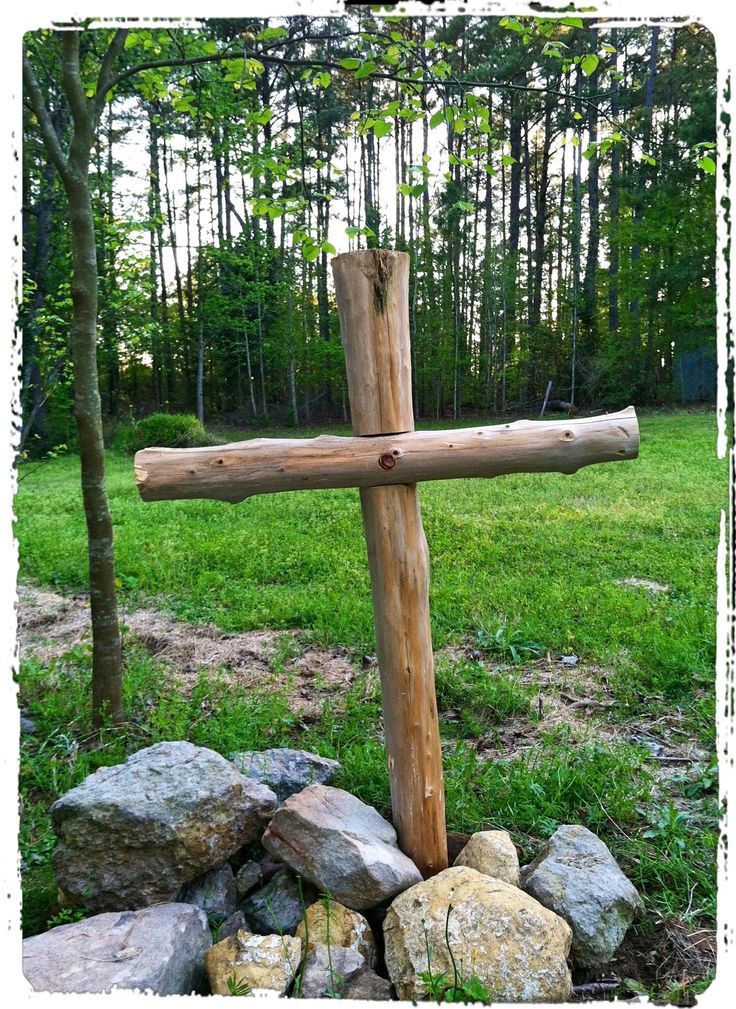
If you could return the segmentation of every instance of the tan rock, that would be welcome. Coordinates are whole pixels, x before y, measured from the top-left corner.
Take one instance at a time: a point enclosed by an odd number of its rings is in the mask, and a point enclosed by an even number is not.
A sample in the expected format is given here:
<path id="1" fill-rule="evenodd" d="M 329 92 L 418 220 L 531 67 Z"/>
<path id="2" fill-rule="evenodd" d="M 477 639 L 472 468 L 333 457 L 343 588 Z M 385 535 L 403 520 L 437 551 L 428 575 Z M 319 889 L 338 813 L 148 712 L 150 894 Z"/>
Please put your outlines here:
<path id="1" fill-rule="evenodd" d="M 332 900 L 324 899 L 313 904 L 308 908 L 302 921 L 294 933 L 307 943 L 307 951 L 311 951 L 315 945 L 328 945 L 335 947 L 355 949 L 364 959 L 369 966 L 374 967 L 376 959 L 376 947 L 375 940 L 368 921 L 360 914 Z"/>
<path id="2" fill-rule="evenodd" d="M 293 979 L 300 964 L 302 947 L 301 939 L 285 935 L 256 935 L 241 929 L 235 934 L 212 946 L 205 955 L 205 966 L 213 994 L 231 995 L 228 982 L 247 985 L 253 994 L 272 992 L 283 996 Z"/>
<path id="3" fill-rule="evenodd" d="M 519 887 L 519 863 L 517 851 L 508 833 L 496 830 L 475 832 L 453 862 L 455 866 L 467 866 L 487 875 L 498 878 L 515 886 Z"/>
<path id="4" fill-rule="evenodd" d="M 572 984 L 566 960 L 573 934 L 566 922 L 513 885 L 464 866 L 456 866 L 412 887 L 393 900 L 384 921 L 385 961 L 399 1000 L 421 998 L 428 991 L 419 973 L 428 970 L 427 945 L 430 952 L 432 973 L 453 977 L 453 966 L 445 938 L 446 927 L 452 954 L 462 980 L 474 976 L 484 985 L 493 1001 L 510 1002 L 563 1002 L 571 996 Z"/>

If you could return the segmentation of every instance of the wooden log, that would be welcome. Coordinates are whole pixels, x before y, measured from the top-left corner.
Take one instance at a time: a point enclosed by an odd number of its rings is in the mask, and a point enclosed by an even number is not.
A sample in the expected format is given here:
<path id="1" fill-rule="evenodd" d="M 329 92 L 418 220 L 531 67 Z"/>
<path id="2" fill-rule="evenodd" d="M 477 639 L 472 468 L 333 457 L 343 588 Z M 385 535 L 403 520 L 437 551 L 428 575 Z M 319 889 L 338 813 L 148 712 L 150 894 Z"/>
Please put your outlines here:
<path id="1" fill-rule="evenodd" d="M 401 846 L 427 878 L 448 866 L 442 755 L 436 699 L 429 605 L 429 556 L 420 513 L 417 486 L 404 471 L 401 483 L 394 486 L 361 486 L 360 495 L 370 572 L 384 724 L 394 824 Z M 413 431 L 408 295 L 409 261 L 408 254 L 371 250 L 339 255 L 332 262 L 347 372 L 353 434 L 373 437 L 351 440 L 374 445 L 372 468 L 390 475 L 399 463 L 401 449 L 392 445 L 375 457 L 376 436 Z"/>
<path id="2" fill-rule="evenodd" d="M 148 448 L 138 452 L 134 460 L 139 493 L 147 501 L 189 498 L 213 498 L 235 503 L 256 494 L 303 489 L 382 486 L 452 478 L 493 477 L 520 472 L 552 472 L 571 473 L 589 464 L 633 459 L 638 455 L 639 433 L 635 409 L 631 407 L 613 414 L 572 420 L 522 421 L 493 426 L 352 438 L 324 436 L 312 439 L 257 439 L 214 447 L 182 449 Z"/>

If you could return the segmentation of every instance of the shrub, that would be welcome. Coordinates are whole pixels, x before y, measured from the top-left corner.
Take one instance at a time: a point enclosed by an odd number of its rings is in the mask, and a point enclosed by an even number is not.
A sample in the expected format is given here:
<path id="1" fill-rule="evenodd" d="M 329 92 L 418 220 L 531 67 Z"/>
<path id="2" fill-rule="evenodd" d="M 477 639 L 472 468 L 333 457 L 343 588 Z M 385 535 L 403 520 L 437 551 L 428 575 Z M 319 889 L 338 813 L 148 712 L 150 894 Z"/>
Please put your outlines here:
<path id="1" fill-rule="evenodd" d="M 190 447 L 209 444 L 214 440 L 206 431 L 202 423 L 193 414 L 177 414 L 155 413 L 140 420 L 120 426 L 114 435 L 113 446 L 123 451 L 133 453 L 145 447 Z"/>

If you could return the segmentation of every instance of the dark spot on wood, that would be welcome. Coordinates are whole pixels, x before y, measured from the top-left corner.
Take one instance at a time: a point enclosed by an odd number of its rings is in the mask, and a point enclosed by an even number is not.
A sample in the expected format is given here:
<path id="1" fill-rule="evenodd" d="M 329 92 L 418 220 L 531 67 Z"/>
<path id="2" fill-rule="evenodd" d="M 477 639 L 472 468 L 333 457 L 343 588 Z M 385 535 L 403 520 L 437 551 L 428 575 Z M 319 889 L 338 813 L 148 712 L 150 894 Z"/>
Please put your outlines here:
<path id="1" fill-rule="evenodd" d="M 385 311 L 388 286 L 394 269 L 394 253 L 387 250 L 373 249 L 368 251 L 370 256 L 363 269 L 366 276 L 372 283 L 373 287 L 374 305 L 375 310 L 382 315 Z"/>
<path id="2" fill-rule="evenodd" d="M 380 467 L 386 470 L 392 469 L 395 465 L 395 459 L 392 455 L 388 454 L 384 454 L 379 457 L 378 463 Z"/>
<path id="3" fill-rule="evenodd" d="M 221 458 L 217 460 L 218 465 L 219 464 L 224 464 L 224 460 L 225 459 Z"/>

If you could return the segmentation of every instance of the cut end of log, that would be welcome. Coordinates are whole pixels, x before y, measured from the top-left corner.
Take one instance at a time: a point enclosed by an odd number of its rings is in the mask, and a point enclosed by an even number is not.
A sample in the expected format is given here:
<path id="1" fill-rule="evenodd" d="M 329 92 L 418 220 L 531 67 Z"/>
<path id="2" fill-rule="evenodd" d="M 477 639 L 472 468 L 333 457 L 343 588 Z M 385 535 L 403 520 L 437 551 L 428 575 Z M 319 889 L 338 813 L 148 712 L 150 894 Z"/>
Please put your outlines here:
<path id="1" fill-rule="evenodd" d="M 139 457 L 139 453 L 137 453 L 134 459 L 134 465 L 136 484 L 137 489 L 141 497 L 145 498 L 144 488 L 148 477 L 148 470 L 138 461 Z"/>

